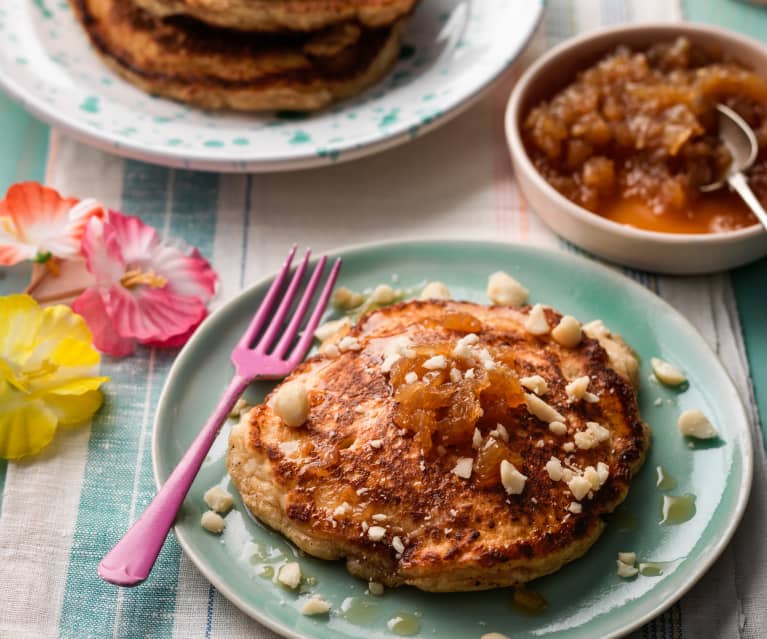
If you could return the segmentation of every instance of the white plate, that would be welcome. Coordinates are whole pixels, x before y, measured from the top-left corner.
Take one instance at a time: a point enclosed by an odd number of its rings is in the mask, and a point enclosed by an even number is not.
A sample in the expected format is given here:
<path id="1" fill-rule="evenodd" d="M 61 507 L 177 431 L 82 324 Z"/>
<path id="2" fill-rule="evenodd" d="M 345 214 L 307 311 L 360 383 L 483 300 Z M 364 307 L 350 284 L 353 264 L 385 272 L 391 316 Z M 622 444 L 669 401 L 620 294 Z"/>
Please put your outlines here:
<path id="1" fill-rule="evenodd" d="M 402 56 L 389 76 L 361 96 L 310 118 L 209 113 L 141 92 L 112 73 L 94 53 L 66 0 L 4 0 L 0 9 L 0 85 L 31 112 L 88 144 L 131 158 L 183 168 L 235 172 L 265 172 L 318 166 L 360 157 L 410 140 L 448 120 L 477 99 L 520 53 L 538 25 L 544 0 L 424 0 L 418 7 L 405 34 Z"/>

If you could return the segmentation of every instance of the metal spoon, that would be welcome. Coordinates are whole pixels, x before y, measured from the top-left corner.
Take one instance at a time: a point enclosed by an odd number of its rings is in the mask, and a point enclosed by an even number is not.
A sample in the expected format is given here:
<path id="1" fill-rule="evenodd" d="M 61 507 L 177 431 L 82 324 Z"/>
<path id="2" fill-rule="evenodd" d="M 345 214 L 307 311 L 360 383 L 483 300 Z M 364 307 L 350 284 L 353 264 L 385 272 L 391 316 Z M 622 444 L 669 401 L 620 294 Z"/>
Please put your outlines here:
<path id="1" fill-rule="evenodd" d="M 732 157 L 732 161 L 725 175 L 722 180 L 701 186 L 699 190 L 703 192 L 709 192 L 721 188 L 726 183 L 737 192 L 767 230 L 767 212 L 748 185 L 747 180 L 743 172 L 749 169 L 758 155 L 758 142 L 752 129 L 735 111 L 722 104 L 717 104 L 716 108 L 718 113 L 719 136 L 726 146 Z"/>

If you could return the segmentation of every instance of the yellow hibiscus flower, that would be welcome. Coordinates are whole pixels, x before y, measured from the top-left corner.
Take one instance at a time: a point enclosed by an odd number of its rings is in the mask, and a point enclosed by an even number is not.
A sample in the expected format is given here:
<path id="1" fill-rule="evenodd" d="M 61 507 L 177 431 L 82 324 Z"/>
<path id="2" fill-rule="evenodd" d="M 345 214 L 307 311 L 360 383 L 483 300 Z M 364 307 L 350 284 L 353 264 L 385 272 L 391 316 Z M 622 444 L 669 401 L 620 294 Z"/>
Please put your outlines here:
<path id="1" fill-rule="evenodd" d="M 101 357 L 93 346 L 91 332 L 83 319 L 66 306 L 59 305 L 42 309 L 29 295 L 11 295 L 0 298 L 0 457 L 14 459 L 37 453 L 51 442 L 58 425 L 77 424 L 90 418 L 101 405 L 103 398 L 99 388 L 109 378 L 94 376 Z"/>

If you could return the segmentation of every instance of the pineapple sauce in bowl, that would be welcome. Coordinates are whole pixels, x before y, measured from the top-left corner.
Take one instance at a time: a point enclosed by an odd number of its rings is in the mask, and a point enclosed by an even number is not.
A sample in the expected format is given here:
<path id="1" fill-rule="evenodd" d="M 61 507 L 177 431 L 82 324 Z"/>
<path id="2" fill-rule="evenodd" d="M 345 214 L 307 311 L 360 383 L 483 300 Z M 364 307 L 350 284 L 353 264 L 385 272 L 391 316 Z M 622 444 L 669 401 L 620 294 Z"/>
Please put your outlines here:
<path id="1" fill-rule="evenodd" d="M 724 175 L 732 158 L 718 136 L 715 104 L 722 103 L 737 111 L 754 130 L 759 144 L 759 156 L 746 175 L 757 197 L 767 205 L 767 51 L 759 44 L 723 30 L 691 24 L 665 24 L 610 28 L 566 42 L 547 54 L 526 71 L 514 91 L 507 112 L 507 134 L 515 170 L 522 190 L 533 208 L 556 232 L 578 245 L 607 259 L 647 270 L 674 273 L 704 273 L 731 268 L 767 254 L 767 235 L 740 197 L 726 188 L 705 194 L 698 189 Z"/>

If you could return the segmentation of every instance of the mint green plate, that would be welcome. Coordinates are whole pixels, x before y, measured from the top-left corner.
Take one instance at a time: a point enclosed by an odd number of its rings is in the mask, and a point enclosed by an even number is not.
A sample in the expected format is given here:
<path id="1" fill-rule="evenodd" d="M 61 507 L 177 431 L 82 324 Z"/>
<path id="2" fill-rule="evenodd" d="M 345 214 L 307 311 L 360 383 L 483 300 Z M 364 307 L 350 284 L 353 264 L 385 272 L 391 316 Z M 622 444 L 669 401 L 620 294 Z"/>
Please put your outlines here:
<path id="1" fill-rule="evenodd" d="M 378 245 L 338 251 L 344 262 L 339 283 L 360 291 L 386 281 L 405 289 L 418 290 L 426 280 L 445 281 L 455 298 L 484 302 L 488 274 L 503 268 L 531 288 L 531 301 L 547 303 L 584 321 L 598 318 L 626 337 L 642 358 L 640 404 L 642 415 L 653 427 L 653 445 L 646 464 L 636 479 L 626 503 L 611 518 L 605 533 L 584 557 L 532 585 L 550 604 L 542 614 L 532 615 L 513 608 L 510 589 L 464 594 L 428 594 L 409 588 L 387 591 L 382 598 L 366 595 L 366 584 L 348 575 L 343 564 L 301 556 L 291 544 L 250 518 L 237 497 L 223 536 L 214 536 L 200 527 L 204 491 L 215 483 L 231 489 L 224 464 L 228 427 L 219 436 L 186 500 L 174 531 L 186 553 L 218 590 L 246 613 L 286 637 L 375 639 L 394 636 L 386 621 L 402 613 L 414 615 L 420 625 L 419 637 L 469 639 L 496 630 L 517 639 L 546 636 L 574 638 L 615 637 L 634 629 L 669 607 L 707 570 L 729 541 L 745 507 L 751 483 L 752 449 L 747 419 L 733 384 L 702 338 L 678 312 L 631 280 L 581 257 L 519 245 L 469 242 L 422 242 Z M 169 376 L 155 420 L 153 459 L 158 485 L 167 477 L 224 389 L 231 373 L 229 353 L 265 293 L 268 282 L 261 282 L 212 314 L 180 354 Z M 333 604 L 333 613 L 324 617 L 305 617 L 298 612 L 308 593 L 294 594 L 263 574 L 287 559 L 298 558 L 304 574 L 317 579 L 309 588 Z M 680 411 L 689 408 L 701 408 L 718 427 L 721 438 L 710 444 L 691 444 L 680 435 L 675 424 Z M 688 493 L 696 495 L 696 513 L 688 522 L 673 526 L 659 525 L 662 495 Z M 635 551 L 641 561 L 668 562 L 661 576 L 622 580 L 616 576 L 615 561 L 618 551 Z M 680 365 L 688 375 L 689 385 L 684 391 L 669 390 L 652 380 L 649 357 L 658 356 Z M 656 467 L 662 464 L 676 479 L 675 489 L 664 492 L 656 488 Z M 258 401 L 270 387 L 259 383 L 250 389 L 249 400 Z M 351 615 L 341 614 L 351 604 Z"/>

